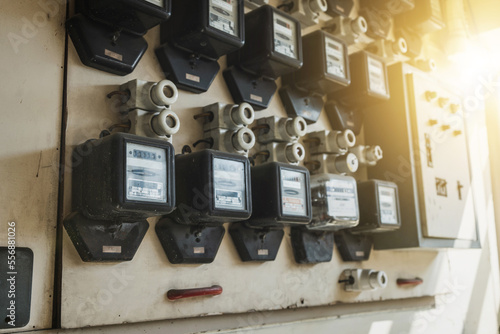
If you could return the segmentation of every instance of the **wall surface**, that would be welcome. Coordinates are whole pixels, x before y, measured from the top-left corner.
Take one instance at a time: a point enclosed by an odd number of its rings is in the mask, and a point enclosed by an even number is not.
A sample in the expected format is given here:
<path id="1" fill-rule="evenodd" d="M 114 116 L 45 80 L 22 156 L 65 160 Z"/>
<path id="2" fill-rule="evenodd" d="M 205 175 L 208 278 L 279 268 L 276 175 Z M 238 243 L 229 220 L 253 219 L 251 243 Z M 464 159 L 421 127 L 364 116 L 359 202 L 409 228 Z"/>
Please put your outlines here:
<path id="1" fill-rule="evenodd" d="M 83 264 L 65 231 L 62 248 L 63 256 L 61 321 L 64 328 L 110 325 L 116 326 L 51 332 L 111 332 L 184 333 L 222 329 L 230 333 L 330 333 L 335 330 L 351 333 L 497 333 L 500 287 L 493 197 L 492 196 L 485 114 L 480 108 L 466 113 L 472 163 L 473 188 L 482 250 L 404 251 L 374 251 L 370 260 L 361 264 L 343 263 L 336 249 L 332 262 L 313 266 L 296 265 L 293 259 L 288 229 L 275 262 L 260 264 L 245 264 L 240 261 L 230 237 L 226 235 L 214 264 L 198 266 L 176 266 L 169 263 L 154 232 L 155 219 L 150 220 L 150 228 L 133 261 L 119 264 Z M 27 329 L 51 328 L 55 249 L 59 153 L 62 108 L 64 51 L 64 6 L 34 6 L 28 1 L 10 2 L 0 21 L 1 41 L 0 92 L 4 107 L 0 121 L 0 140 L 5 144 L 0 150 L 1 201 L 9 204 L 0 206 L 0 244 L 5 244 L 6 221 L 16 221 L 19 227 L 18 245 L 32 248 L 35 254 L 32 318 Z M 100 131 L 119 121 L 115 101 L 106 99 L 106 95 L 120 84 L 133 79 L 157 81 L 163 78 L 153 49 L 159 45 L 156 27 L 147 34 L 149 49 L 134 73 L 126 77 L 118 77 L 85 67 L 80 62 L 70 40 L 68 47 L 68 118 L 65 165 L 69 165 L 72 147 L 91 138 L 97 138 Z M 182 92 L 174 108 L 181 120 L 181 132 L 173 138 L 177 153 L 184 144 L 191 144 L 201 137 L 201 124 L 192 118 L 203 106 L 215 102 L 232 102 L 221 72 L 207 94 L 198 95 Z M 386 270 L 390 280 L 388 288 L 382 291 L 347 294 L 336 282 L 343 268 L 358 267 Z M 223 295 L 213 298 L 172 303 L 165 299 L 168 289 L 207 286 L 220 283 L 224 289 Z M 63 214 L 69 214 L 71 199 L 71 169 L 67 167 L 64 180 Z M 411 289 L 397 288 L 395 278 L 417 276 L 424 279 L 424 285 Z M 277 94 L 268 109 L 257 113 L 258 118 L 273 114 L 286 116 Z M 329 126 L 323 114 L 320 122 L 311 127 L 310 131 Z M 193 319 L 167 321 L 163 320 L 217 314 L 223 315 Z M 344 308 L 346 303 L 373 302 Z M 12 32 L 20 37 L 12 42 Z M 225 59 L 221 58 L 221 68 L 225 69 Z M 289 308 L 297 310 L 276 311 Z"/>

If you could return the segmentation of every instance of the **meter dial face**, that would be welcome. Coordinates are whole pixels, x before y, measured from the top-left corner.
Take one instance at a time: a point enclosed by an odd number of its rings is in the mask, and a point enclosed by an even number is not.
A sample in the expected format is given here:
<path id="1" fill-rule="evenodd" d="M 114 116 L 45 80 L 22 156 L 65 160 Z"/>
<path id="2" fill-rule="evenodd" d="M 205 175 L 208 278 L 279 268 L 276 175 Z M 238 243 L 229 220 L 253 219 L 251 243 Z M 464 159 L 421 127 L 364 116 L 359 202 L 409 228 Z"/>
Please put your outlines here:
<path id="1" fill-rule="evenodd" d="M 234 36 L 239 37 L 239 30 L 238 13 L 239 15 L 238 0 L 210 0 L 209 17 L 209 25 L 214 28 L 230 35 Z"/>
<path id="2" fill-rule="evenodd" d="M 326 185 L 328 213 L 329 217 L 342 218 L 356 220 L 358 219 L 358 207 L 356 191 L 356 181 L 339 180 L 333 179 L 334 180 L 327 181 L 325 185 Z"/>
<path id="3" fill-rule="evenodd" d="M 388 94 L 387 89 L 385 73 L 384 64 L 379 60 L 367 56 L 368 67 L 369 83 L 369 87 L 372 92 L 382 95 L 386 96 Z"/>
<path id="4" fill-rule="evenodd" d="M 165 149 L 132 143 L 126 143 L 126 199 L 136 201 L 158 203 L 167 203 L 167 197 L 166 192 L 167 186 L 167 164 L 166 159 L 167 153 Z"/>
<path id="5" fill-rule="evenodd" d="M 325 37 L 325 49 L 327 69 L 327 73 L 332 75 L 343 79 L 347 79 L 346 70 L 345 52 L 343 44 L 328 37 Z"/>
<path id="6" fill-rule="evenodd" d="M 398 214 L 396 190 L 395 188 L 378 185 L 378 192 L 380 211 L 380 219 L 381 223 L 385 224 L 398 225 L 399 223 L 398 218 Z"/>
<path id="7" fill-rule="evenodd" d="M 213 169 L 214 173 L 213 178 L 214 204 L 216 209 L 242 210 L 246 210 L 246 185 L 245 166 L 244 162 L 218 158 L 214 158 L 213 163 Z"/>
<path id="8" fill-rule="evenodd" d="M 306 179 L 306 175 L 302 172 L 293 171 L 285 169 L 280 169 L 281 179 L 281 193 L 283 214 L 295 216 L 307 216 L 307 202 Z"/>
<path id="9" fill-rule="evenodd" d="M 165 8 L 165 0 L 143 0 L 145 1 L 162 8 Z"/>
<path id="10" fill-rule="evenodd" d="M 297 34 L 296 23 L 293 21 L 277 13 L 273 13 L 274 41 L 274 51 L 279 53 L 283 55 L 294 59 L 298 59 Z"/>

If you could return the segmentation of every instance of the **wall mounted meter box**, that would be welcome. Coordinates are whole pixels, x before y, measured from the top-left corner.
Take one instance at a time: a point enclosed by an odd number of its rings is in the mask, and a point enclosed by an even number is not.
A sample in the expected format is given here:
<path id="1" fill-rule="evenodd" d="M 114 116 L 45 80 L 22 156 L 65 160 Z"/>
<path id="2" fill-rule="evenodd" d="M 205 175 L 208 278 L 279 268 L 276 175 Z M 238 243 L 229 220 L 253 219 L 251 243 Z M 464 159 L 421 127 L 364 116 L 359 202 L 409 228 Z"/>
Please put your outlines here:
<path id="1" fill-rule="evenodd" d="M 171 213 L 175 206 L 174 151 L 172 144 L 162 140 L 141 137 L 123 133 L 117 133 L 98 140 L 91 140 L 75 148 L 73 156 L 73 213 L 64 219 L 64 225 L 83 261 L 110 261 L 131 260 L 149 226 L 145 218 Z"/>
<path id="2" fill-rule="evenodd" d="M 243 261 L 270 261 L 274 260 L 279 249 L 283 235 L 282 227 L 286 225 L 305 225 L 309 223 L 312 216 L 309 172 L 306 168 L 277 162 L 269 162 L 252 168 L 252 192 L 253 212 L 251 218 L 243 223 L 233 224 L 229 230 L 237 249 Z M 268 240 L 264 248 L 260 245 L 261 235 Z M 258 249 L 267 249 L 259 255 Z M 257 251 L 252 253 L 252 249 Z"/>
<path id="3" fill-rule="evenodd" d="M 383 59 L 364 51 L 350 55 L 349 59 L 351 78 L 351 83 L 348 87 L 336 91 L 329 94 L 329 98 L 347 106 L 358 108 L 363 108 L 390 98 L 389 85 L 387 77 L 387 69 Z"/>
<path id="4" fill-rule="evenodd" d="M 415 1 L 415 8 L 412 10 L 399 15 L 395 19 L 395 25 L 401 28 L 410 28 L 416 32 L 422 34 L 426 34 L 443 29 L 445 26 L 441 4 L 440 0 L 424 0 L 420 1 Z"/>
<path id="5" fill-rule="evenodd" d="M 155 52 L 167 77 L 176 83 L 180 88 L 196 93 L 206 92 L 220 69 L 217 60 L 222 56 L 238 50 L 245 44 L 244 0 L 172 0 L 172 18 L 161 25 L 161 46 Z"/>
<path id="6" fill-rule="evenodd" d="M 252 212 L 252 193 L 251 188 L 250 165 L 248 158 L 240 155 L 221 152 L 213 150 L 203 150 L 198 152 L 176 156 L 176 183 L 177 207 L 175 211 L 158 222 L 156 226 L 156 232 L 171 263 L 211 263 L 214 259 L 225 231 L 223 223 L 247 220 Z"/>
<path id="7" fill-rule="evenodd" d="M 339 39 L 321 30 L 318 30 L 303 37 L 302 41 L 303 45 L 303 56 L 304 62 L 302 68 L 297 71 L 287 75 L 283 76 L 280 92 L 280 96 L 287 112 L 291 117 L 300 116 L 310 123 L 316 122 L 324 105 L 323 96 L 331 92 L 333 92 L 350 84 L 350 75 L 348 50 L 346 44 Z"/>
<path id="8" fill-rule="evenodd" d="M 127 75 L 133 71 L 147 49 L 147 43 L 142 36 L 151 28 L 170 17 L 171 9 L 170 0 L 126 0 L 122 1 L 114 0 L 77 0 L 76 5 L 76 15 L 69 19 L 66 24 L 67 29 L 82 63 L 87 66 L 118 75 Z"/>
<path id="9" fill-rule="evenodd" d="M 274 7 L 265 5 L 245 14 L 245 45 L 239 50 L 228 55 L 228 67 L 224 72 L 224 78 L 235 102 L 239 104 L 245 102 L 251 104 L 257 111 L 267 107 L 276 90 L 275 80 L 284 75 L 300 69 L 303 63 L 301 29 L 300 23 L 294 18 Z"/>
<path id="10" fill-rule="evenodd" d="M 465 120 L 461 106 L 461 95 L 454 89 L 407 64 L 396 64 L 390 67 L 389 76 L 391 83 L 391 100 L 383 104 L 374 106 L 364 114 L 366 118 L 364 131 L 366 143 L 377 139 L 377 144 L 384 148 L 384 158 L 368 170 L 368 177 L 372 179 L 387 180 L 398 184 L 401 214 L 401 228 L 393 232 L 374 234 L 375 249 L 415 248 L 478 248 L 479 244 L 471 182 Z"/>
<path id="11" fill-rule="evenodd" d="M 354 0 L 327 0 L 328 7 L 327 12 L 330 16 L 336 16 L 349 17 L 350 14 L 354 6 Z"/>
<path id="12" fill-rule="evenodd" d="M 305 227 L 292 227 L 291 236 L 292 246 L 296 263 L 314 263 L 327 262 L 331 261 L 334 245 L 334 236 L 333 231 L 337 231 L 342 229 L 355 227 L 358 223 L 360 214 L 359 215 L 358 195 L 356 181 L 353 177 L 334 174 L 317 174 L 311 176 L 311 186 L 312 208 L 313 214 L 311 222 Z"/>
<path id="13" fill-rule="evenodd" d="M 168 20 L 171 14 L 171 0 L 76 0 L 76 11 L 82 13 L 93 20 L 103 23 L 126 32 L 142 36 L 150 29 L 158 25 L 162 22 Z"/>

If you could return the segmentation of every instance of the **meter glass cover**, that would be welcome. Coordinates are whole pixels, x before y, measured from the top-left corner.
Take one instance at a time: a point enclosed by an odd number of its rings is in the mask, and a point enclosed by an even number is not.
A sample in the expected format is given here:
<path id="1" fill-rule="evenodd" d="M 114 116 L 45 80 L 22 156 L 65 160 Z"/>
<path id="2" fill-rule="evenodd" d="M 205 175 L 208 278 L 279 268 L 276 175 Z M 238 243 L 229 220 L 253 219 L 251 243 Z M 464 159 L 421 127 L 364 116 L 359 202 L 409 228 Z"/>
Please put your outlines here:
<path id="1" fill-rule="evenodd" d="M 384 65 L 381 60 L 377 60 L 369 57 L 367 58 L 368 64 L 369 87 L 372 92 L 382 95 L 387 95 L 386 79 L 385 74 Z"/>
<path id="2" fill-rule="evenodd" d="M 210 26 L 221 31 L 233 36 L 239 37 L 239 30 L 238 13 L 239 15 L 238 0 L 210 0 L 209 18 L 209 22 Z"/>
<path id="3" fill-rule="evenodd" d="M 347 218 L 351 220 L 358 220 L 358 208 L 356 192 L 356 181 L 352 179 L 352 182 L 344 180 L 331 180 L 326 183 L 327 200 L 328 210 L 328 215 L 335 218 Z"/>
<path id="4" fill-rule="evenodd" d="M 167 174 L 166 149 L 148 146 L 132 143 L 126 143 L 126 199 L 135 201 L 159 203 L 167 203 L 167 197 L 166 192 L 167 188 Z"/>
<path id="5" fill-rule="evenodd" d="M 244 162 L 218 158 L 214 158 L 213 163 L 213 168 L 214 172 L 213 179 L 215 208 L 219 209 L 240 210 L 246 210 L 246 189 L 245 166 Z"/>
<path id="6" fill-rule="evenodd" d="M 287 18 L 276 13 L 275 12 L 273 16 L 274 36 L 274 51 L 291 58 L 298 59 L 297 41 L 296 26 L 295 22 Z"/>
<path id="7" fill-rule="evenodd" d="M 327 73 L 340 78 L 346 79 L 346 69 L 344 55 L 344 46 L 343 44 L 325 36 L 325 45 L 327 69 Z"/>
<path id="8" fill-rule="evenodd" d="M 281 186 L 282 202 L 283 214 L 297 216 L 307 216 L 307 206 L 306 177 L 305 173 L 283 169 L 281 169 Z"/>
<path id="9" fill-rule="evenodd" d="M 162 8 L 165 8 L 165 0 L 145 0 L 145 1 L 155 5 Z"/>
<path id="10" fill-rule="evenodd" d="M 378 185 L 378 190 L 380 210 L 380 219 L 381 223 L 395 225 L 399 224 L 398 218 L 396 190 L 395 188 Z"/>

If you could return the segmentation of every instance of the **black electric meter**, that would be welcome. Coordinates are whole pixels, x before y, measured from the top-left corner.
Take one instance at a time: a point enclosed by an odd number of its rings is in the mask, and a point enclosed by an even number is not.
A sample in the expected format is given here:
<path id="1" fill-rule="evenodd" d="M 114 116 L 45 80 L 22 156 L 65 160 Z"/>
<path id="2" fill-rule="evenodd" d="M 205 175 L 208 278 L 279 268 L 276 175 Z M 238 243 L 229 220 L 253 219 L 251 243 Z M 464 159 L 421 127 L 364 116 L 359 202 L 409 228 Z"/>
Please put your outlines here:
<path id="1" fill-rule="evenodd" d="M 371 180 L 358 183 L 360 218 L 358 226 L 347 230 L 343 230 L 335 235 L 335 239 L 340 253 L 344 261 L 362 261 L 368 259 L 373 245 L 373 241 L 372 237 L 373 233 L 389 232 L 399 229 L 401 224 L 398 189 L 397 185 L 392 182 L 376 180 Z"/>
<path id="2" fill-rule="evenodd" d="M 365 51 L 361 51 L 350 56 L 349 58 L 351 78 L 351 84 L 347 87 L 336 91 L 329 94 L 328 98 L 350 107 L 361 108 L 386 100 L 390 98 L 389 86 L 386 65 L 383 59 Z"/>
<path id="3" fill-rule="evenodd" d="M 225 231 L 223 223 L 245 220 L 249 218 L 252 212 L 252 197 L 250 175 L 250 163 L 248 158 L 240 155 L 211 150 L 203 150 L 198 152 L 176 156 L 176 189 L 177 207 L 175 211 L 158 222 L 156 226 L 156 232 L 171 263 L 211 263 L 214 259 Z"/>
<path id="4" fill-rule="evenodd" d="M 292 227 L 292 246 L 296 263 L 312 263 L 327 262 L 331 260 L 333 251 L 334 241 L 333 231 L 354 227 L 358 224 L 360 215 L 359 210 L 357 187 L 356 181 L 353 177 L 334 174 L 316 174 L 311 177 L 311 186 L 312 208 L 313 213 L 311 223 L 305 227 Z"/>
<path id="5" fill-rule="evenodd" d="M 91 19 L 124 31 L 142 36 L 150 29 L 164 21 L 168 20 L 171 14 L 171 0 L 76 0 L 76 11 L 82 13 Z"/>
<path id="6" fill-rule="evenodd" d="M 310 177 L 309 172 L 306 168 L 278 162 L 269 162 L 252 168 L 252 195 L 253 211 L 250 219 L 242 223 L 233 224 L 229 230 L 242 261 L 271 261 L 275 259 L 283 236 L 282 227 L 286 225 L 305 225 L 309 223 L 312 217 L 310 186 Z"/>
<path id="7" fill-rule="evenodd" d="M 350 80 L 349 59 L 347 46 L 344 42 L 329 34 L 321 30 L 318 30 L 303 37 L 302 41 L 303 45 L 303 67 L 297 71 L 282 77 L 282 87 L 279 93 L 286 110 L 290 117 L 302 116 L 308 123 L 313 123 L 317 121 L 324 105 L 323 100 L 323 96 L 329 93 L 350 85 Z"/>
<path id="8" fill-rule="evenodd" d="M 412 10 L 399 15 L 395 19 L 395 23 L 398 28 L 410 28 L 416 32 L 422 34 L 426 34 L 443 29 L 445 26 L 441 4 L 440 0 L 420 0 L 415 2 L 415 8 Z"/>
<path id="9" fill-rule="evenodd" d="M 156 50 L 156 54 L 167 77 L 182 89 L 197 93 L 201 93 L 207 91 L 218 72 L 220 68 L 216 60 L 231 52 L 237 51 L 245 44 L 244 0 L 173 0 L 172 5 L 172 18 L 161 25 L 161 47 Z"/>
<path id="10" fill-rule="evenodd" d="M 331 16 L 336 16 L 349 17 L 350 14 L 354 6 L 354 0 L 327 0 L 328 8 L 326 13 L 330 15 Z"/>
<path id="11" fill-rule="evenodd" d="M 171 8 L 170 0 L 77 0 L 76 5 L 76 14 L 66 22 L 66 27 L 80 59 L 84 65 L 111 73 L 123 76 L 132 73 L 147 49 L 147 42 L 142 36 L 151 28 L 170 18 Z"/>
<path id="12" fill-rule="evenodd" d="M 165 215 L 173 211 L 175 204 L 174 147 L 166 141 L 148 138 L 122 133 L 117 133 L 98 140 L 91 140 L 75 148 L 73 155 L 73 213 L 65 219 L 64 225 L 83 261 L 116 261 L 131 260 L 149 226 L 146 220 L 148 217 Z"/>
<path id="13" fill-rule="evenodd" d="M 224 72 L 224 78 L 235 102 L 239 104 L 245 102 L 249 103 L 257 110 L 266 109 L 276 90 L 276 85 L 274 81 L 283 75 L 298 70 L 303 64 L 301 29 L 300 22 L 291 16 L 270 5 L 264 5 L 250 12 L 245 15 L 245 45 L 239 50 L 228 55 L 228 68 Z"/>

